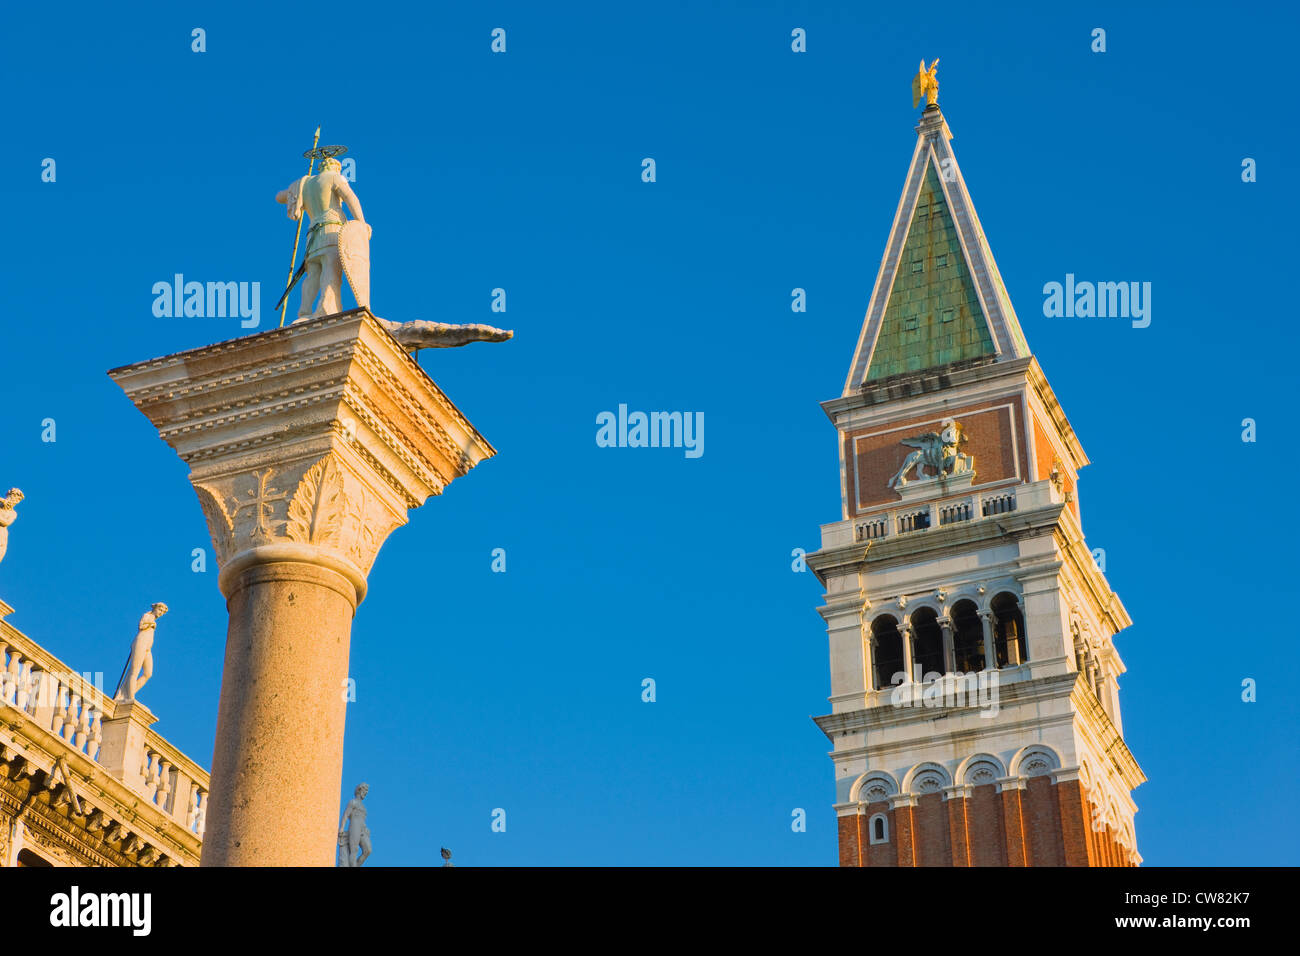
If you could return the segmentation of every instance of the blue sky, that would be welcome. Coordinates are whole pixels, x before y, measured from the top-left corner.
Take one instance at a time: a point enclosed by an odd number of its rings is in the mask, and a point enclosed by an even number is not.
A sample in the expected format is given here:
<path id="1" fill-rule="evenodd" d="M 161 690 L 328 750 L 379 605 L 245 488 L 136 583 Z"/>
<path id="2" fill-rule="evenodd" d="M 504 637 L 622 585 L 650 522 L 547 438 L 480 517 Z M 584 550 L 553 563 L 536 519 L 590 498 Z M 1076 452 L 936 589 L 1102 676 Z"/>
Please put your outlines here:
<path id="1" fill-rule="evenodd" d="M 155 319 L 151 285 L 172 278 L 262 282 L 263 329 L 269 327 L 294 236 L 274 194 L 302 173 L 312 131 L 349 146 L 372 239 L 374 311 L 388 318 L 497 323 L 517 330 L 511 343 L 421 354 L 424 367 L 501 453 L 427 503 L 382 548 L 354 626 L 344 789 L 367 780 L 375 865 L 432 865 L 445 844 L 462 864 L 835 864 L 830 747 L 809 716 L 828 711 L 829 666 L 817 579 L 790 571 L 792 548 L 816 549 L 819 525 L 840 517 L 835 432 L 817 403 L 840 394 L 914 144 L 910 81 L 919 57 L 940 57 L 941 100 L 957 156 L 1027 337 L 1093 462 L 1079 485 L 1084 529 L 1136 624 L 1118 637 L 1125 737 L 1150 781 L 1136 791 L 1138 843 L 1148 865 L 1297 863 L 1295 585 L 1289 425 L 1294 409 L 1295 132 L 1290 64 L 1267 39 L 1295 32 L 1291 6 L 1014 5 L 690 2 L 615 8 L 596 4 L 206 4 L 10 6 L 3 14 L 5 356 L 0 481 L 27 492 L 0 573 L 0 597 L 17 608 L 9 621 L 77 668 L 119 674 L 137 618 L 155 600 L 167 601 L 146 701 L 161 732 L 201 763 L 210 763 L 226 621 L 215 572 L 192 573 L 190 549 L 210 545 L 185 467 L 104 373 L 113 367 L 246 334 L 236 319 Z M 1152 282 L 1152 325 L 1042 317 L 1042 285 L 1065 277 Z M 595 416 L 618 408 L 704 412 L 706 453 L 597 448 Z M 807 289 L 808 313 L 790 312 L 792 288 Z M 507 30 L 507 53 L 489 52 L 492 28 Z M 495 287 L 507 289 L 507 314 L 488 311 Z M 508 572 L 491 573 L 491 549 L 506 548 Z M 1258 161 L 1258 183 L 1241 182 L 1242 158 Z M 807 30 L 808 53 L 790 52 L 793 28 Z M 1258 703 L 1239 700 L 1245 677 L 1258 680 Z M 808 810 L 808 832 L 791 832 L 792 809 Z M 1092 28 L 1107 30 L 1107 52 L 1090 52 Z M 57 420 L 57 443 L 40 442 L 42 419 Z M 1258 421 L 1258 443 L 1241 442 L 1244 417 Z M 207 53 L 191 53 L 192 28 L 206 29 Z M 641 182 L 642 158 L 656 159 L 657 183 Z M 642 678 L 657 680 L 657 702 L 641 702 Z M 496 807 L 507 809 L 507 832 L 489 829 Z M 41 182 L 43 158 L 56 159 L 57 181 Z"/>

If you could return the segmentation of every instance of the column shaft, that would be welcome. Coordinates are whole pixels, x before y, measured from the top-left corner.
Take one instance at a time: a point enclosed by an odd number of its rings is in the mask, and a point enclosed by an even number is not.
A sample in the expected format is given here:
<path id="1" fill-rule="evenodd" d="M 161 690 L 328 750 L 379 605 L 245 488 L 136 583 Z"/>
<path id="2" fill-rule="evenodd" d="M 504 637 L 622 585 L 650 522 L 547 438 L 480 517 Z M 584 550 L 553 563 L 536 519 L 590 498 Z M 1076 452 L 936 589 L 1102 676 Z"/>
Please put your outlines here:
<path id="1" fill-rule="evenodd" d="M 992 612 L 985 612 L 980 615 L 983 627 L 985 656 L 985 668 L 990 671 L 998 669 L 995 630 Z"/>
<path id="2" fill-rule="evenodd" d="M 250 566 L 239 576 L 228 598 L 229 622 L 202 857 L 204 866 L 334 866 L 346 703 L 343 690 L 348 671 L 350 631 L 357 596 L 353 584 L 334 571 L 302 562 L 280 562 Z"/>

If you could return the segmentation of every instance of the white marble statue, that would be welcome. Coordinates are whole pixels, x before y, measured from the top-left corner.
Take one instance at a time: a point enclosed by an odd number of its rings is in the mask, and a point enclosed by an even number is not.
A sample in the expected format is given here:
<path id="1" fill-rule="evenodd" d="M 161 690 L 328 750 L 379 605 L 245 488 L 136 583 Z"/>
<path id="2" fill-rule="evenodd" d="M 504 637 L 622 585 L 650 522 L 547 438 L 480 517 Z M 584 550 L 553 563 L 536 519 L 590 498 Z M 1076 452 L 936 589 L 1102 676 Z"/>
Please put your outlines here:
<path id="1" fill-rule="evenodd" d="M 304 176 L 277 194 L 276 201 L 286 205 L 289 218 L 297 221 L 305 212 L 310 222 L 305 255 L 301 302 L 296 322 L 342 311 L 341 296 L 342 281 L 346 276 L 358 305 L 370 311 L 369 242 L 373 229 L 366 223 L 359 199 L 341 173 L 341 163 L 332 154 L 323 160 L 318 175 Z M 423 320 L 397 322 L 375 317 L 407 350 L 456 347 L 479 341 L 498 342 L 510 339 L 514 333 L 484 324 L 452 324 Z M 325 148 L 341 155 L 342 147 Z M 344 208 L 354 218 L 347 220 Z M 312 310 L 319 292 L 319 304 Z"/>
<path id="2" fill-rule="evenodd" d="M 0 558 L 2 560 L 7 549 L 8 528 L 17 518 L 16 507 L 25 497 L 19 488 L 11 488 L 3 499 L 0 499 Z"/>
<path id="3" fill-rule="evenodd" d="M 354 797 L 346 806 L 340 827 L 338 839 L 339 867 L 360 867 L 364 861 L 371 853 L 370 835 L 366 823 L 366 811 L 362 802 L 368 794 L 369 786 L 363 782 L 354 790 Z"/>
<path id="4" fill-rule="evenodd" d="M 366 238 L 370 238 L 371 228 L 366 224 L 359 200 L 342 174 L 340 162 L 334 156 L 322 160 L 320 173 L 310 176 L 304 176 L 277 194 L 276 201 L 286 205 L 289 218 L 297 221 L 305 212 L 310 220 L 305 257 L 306 271 L 303 279 L 302 298 L 298 313 L 298 320 L 340 312 L 343 272 L 339 254 L 339 234 L 347 220 L 343 211 L 345 205 L 352 218 L 365 227 Z M 311 311 L 319 291 L 320 305 Z"/>
<path id="5" fill-rule="evenodd" d="M 151 677 L 153 669 L 152 648 L 154 641 L 157 620 L 168 612 L 167 604 L 159 602 L 152 605 L 150 610 L 141 617 L 137 634 L 132 643 L 130 658 L 115 695 L 115 700 L 124 701 L 134 701 L 138 693 L 145 685 Z"/>
<path id="6" fill-rule="evenodd" d="M 902 466 L 887 485 L 891 488 L 900 488 L 907 484 L 907 472 L 915 468 L 915 480 L 932 480 L 966 473 L 973 470 L 974 462 L 973 457 L 960 452 L 960 446 L 967 441 L 962 426 L 953 419 L 942 421 L 939 433 L 931 432 L 901 440 L 901 444 L 917 449 L 907 456 Z M 935 474 L 926 474 L 926 468 L 932 469 Z"/>

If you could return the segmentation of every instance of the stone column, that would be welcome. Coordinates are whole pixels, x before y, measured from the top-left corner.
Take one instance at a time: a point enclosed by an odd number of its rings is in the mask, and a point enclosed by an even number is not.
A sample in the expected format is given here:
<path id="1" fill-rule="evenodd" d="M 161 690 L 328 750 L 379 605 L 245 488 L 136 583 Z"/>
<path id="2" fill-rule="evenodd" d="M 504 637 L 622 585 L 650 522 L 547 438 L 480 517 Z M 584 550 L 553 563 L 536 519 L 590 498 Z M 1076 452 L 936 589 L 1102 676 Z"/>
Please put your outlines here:
<path id="1" fill-rule="evenodd" d="M 956 671 L 954 656 L 954 625 L 950 618 L 942 617 L 937 620 L 942 630 L 942 642 L 944 669 L 944 674 L 950 674 Z"/>
<path id="2" fill-rule="evenodd" d="M 912 658 L 913 648 L 912 638 L 913 630 L 911 624 L 905 621 L 897 626 L 901 637 L 904 668 L 907 683 L 911 685 L 915 680 L 914 674 L 915 668 Z"/>
<path id="3" fill-rule="evenodd" d="M 387 534 L 407 521 L 407 513 L 495 452 L 409 354 L 362 308 L 117 369 L 109 373 L 187 465 L 214 545 L 229 621 L 202 857 L 202 865 L 333 865 L 337 836 L 351 620 L 366 591 L 366 577 Z"/>
<path id="4" fill-rule="evenodd" d="M 980 616 L 982 622 L 984 638 L 985 662 L 986 670 L 998 670 L 996 648 L 995 621 L 992 611 L 981 611 Z"/>

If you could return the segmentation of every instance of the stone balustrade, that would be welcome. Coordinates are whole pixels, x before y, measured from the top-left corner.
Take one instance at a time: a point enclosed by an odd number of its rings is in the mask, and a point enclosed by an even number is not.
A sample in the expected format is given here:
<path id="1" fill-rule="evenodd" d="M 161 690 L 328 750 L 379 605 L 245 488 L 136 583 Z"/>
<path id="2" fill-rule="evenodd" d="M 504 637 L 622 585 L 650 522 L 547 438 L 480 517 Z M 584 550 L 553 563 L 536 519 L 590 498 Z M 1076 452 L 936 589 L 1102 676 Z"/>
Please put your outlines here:
<path id="1" fill-rule="evenodd" d="M 144 782 L 144 794 L 151 803 L 191 832 L 202 838 L 207 805 L 208 785 L 208 774 L 191 760 L 150 729 L 146 735 L 140 774 Z"/>
<path id="2" fill-rule="evenodd" d="M 1003 493 L 985 495 L 981 504 L 981 514 L 985 517 L 1007 513 L 1016 510 L 1016 499 L 1014 493 Z"/>
<path id="3" fill-rule="evenodd" d="M 0 612 L 0 704 L 23 712 L 39 729 L 61 739 L 71 749 L 86 756 L 191 833 L 202 836 L 206 813 L 209 773 L 149 727 L 154 718 L 141 706 L 115 702 L 106 691 L 102 674 L 78 673 L 7 623 Z"/>
<path id="4" fill-rule="evenodd" d="M 62 738 L 70 747 L 92 759 L 97 759 L 102 741 L 102 722 L 106 709 L 111 715 L 112 703 L 97 685 L 95 675 L 76 673 L 29 641 L 15 642 L 9 633 L 0 633 L 0 701 L 25 713 L 42 729 Z"/>
<path id="5" fill-rule="evenodd" d="M 919 532 L 969 521 L 975 521 L 1016 510 L 1016 491 L 1000 489 L 988 492 L 976 492 L 962 498 L 926 503 L 912 503 L 853 519 L 853 542 L 874 541 L 899 535 Z"/>

